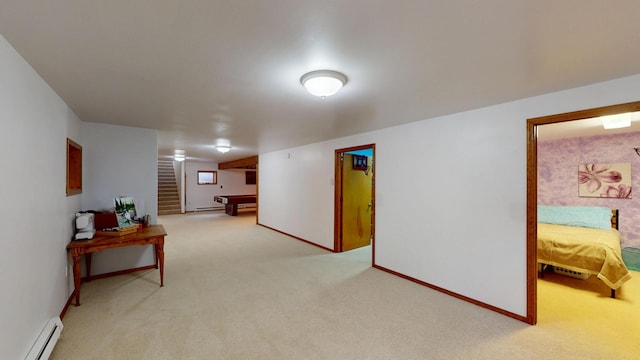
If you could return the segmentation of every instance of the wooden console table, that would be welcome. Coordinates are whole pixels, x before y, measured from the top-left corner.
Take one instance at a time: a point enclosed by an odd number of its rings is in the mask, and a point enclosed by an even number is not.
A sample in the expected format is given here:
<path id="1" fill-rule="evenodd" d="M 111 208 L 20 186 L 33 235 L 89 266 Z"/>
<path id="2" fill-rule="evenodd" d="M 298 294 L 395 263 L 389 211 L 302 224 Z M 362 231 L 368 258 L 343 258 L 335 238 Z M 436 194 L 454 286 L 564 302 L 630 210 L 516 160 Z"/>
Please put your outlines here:
<path id="1" fill-rule="evenodd" d="M 91 253 L 109 249 L 135 245 L 154 245 L 156 258 L 155 265 L 141 268 L 131 269 L 131 271 L 141 270 L 149 268 L 159 268 L 160 276 L 160 286 L 163 287 L 164 259 L 164 238 L 166 231 L 162 225 L 152 225 L 134 233 L 121 236 L 112 236 L 96 235 L 93 239 L 85 240 L 74 240 L 66 246 L 71 253 L 73 261 L 73 266 L 75 305 L 80 306 L 81 263 L 81 255 L 85 254 L 86 270 L 86 279 L 91 281 Z"/>

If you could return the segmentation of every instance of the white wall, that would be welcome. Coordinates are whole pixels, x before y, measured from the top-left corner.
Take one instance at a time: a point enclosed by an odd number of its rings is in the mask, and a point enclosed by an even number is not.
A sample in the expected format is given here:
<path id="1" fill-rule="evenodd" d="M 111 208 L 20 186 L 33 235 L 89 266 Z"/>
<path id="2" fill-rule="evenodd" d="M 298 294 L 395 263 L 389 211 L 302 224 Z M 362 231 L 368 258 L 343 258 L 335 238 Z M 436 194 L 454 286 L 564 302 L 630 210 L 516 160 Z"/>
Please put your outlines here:
<path id="1" fill-rule="evenodd" d="M 74 288 L 69 286 L 72 275 L 68 267 L 66 246 L 73 236 L 73 221 L 75 212 L 80 209 L 80 196 L 65 197 L 66 167 L 66 137 L 71 138 L 82 145 L 79 119 L 12 47 L 4 38 L 0 36 L 0 148 L 3 155 L 3 171 L 0 181 L 1 196 L 5 207 L 0 218 L 0 287 L 2 291 L 0 298 L 0 355 L 3 359 L 23 359 L 48 319 L 59 315 Z"/>
<path id="2" fill-rule="evenodd" d="M 354 136 L 350 141 L 338 140 L 312 144 L 292 149 L 268 153 L 259 155 L 259 203 L 258 214 L 259 222 L 262 224 L 328 248 L 333 248 L 334 164 L 334 149 L 355 145 L 362 145 L 372 142 L 368 136 Z M 375 160 L 377 165 L 377 153 Z"/>
<path id="3" fill-rule="evenodd" d="M 259 215 L 260 223 L 328 248 L 333 248 L 334 149 L 376 143 L 376 224 L 375 261 L 378 265 L 524 317 L 526 313 L 526 120 L 530 118 L 633 101 L 640 99 L 640 75 L 475 110 L 343 138 L 260 155 L 260 202 Z"/>
<path id="4" fill-rule="evenodd" d="M 184 182 L 185 172 L 184 174 L 185 169 L 185 165 L 184 161 L 173 161 L 174 174 L 180 202 L 181 209 L 180 212 L 184 214 L 186 210 L 185 207 L 185 186 Z"/>
<path id="5" fill-rule="evenodd" d="M 157 158 L 157 130 L 84 122 L 81 127 L 84 144 L 83 153 L 85 159 L 83 169 L 83 189 L 81 205 L 83 210 L 108 210 L 114 207 L 113 198 L 123 195 L 134 196 L 138 210 L 150 215 L 152 224 L 157 223 Z M 105 250 L 94 254 L 92 258 L 92 275 L 155 264 L 153 245 L 143 247 L 139 246 Z"/>
<path id="6" fill-rule="evenodd" d="M 185 161 L 186 185 L 186 211 L 195 211 L 199 208 L 225 208 L 222 204 L 213 201 L 213 196 L 224 195 L 256 195 L 256 185 L 246 185 L 245 170 L 218 170 L 218 164 L 216 163 Z M 199 170 L 210 171 L 217 171 L 217 185 L 197 185 L 197 173 Z"/>

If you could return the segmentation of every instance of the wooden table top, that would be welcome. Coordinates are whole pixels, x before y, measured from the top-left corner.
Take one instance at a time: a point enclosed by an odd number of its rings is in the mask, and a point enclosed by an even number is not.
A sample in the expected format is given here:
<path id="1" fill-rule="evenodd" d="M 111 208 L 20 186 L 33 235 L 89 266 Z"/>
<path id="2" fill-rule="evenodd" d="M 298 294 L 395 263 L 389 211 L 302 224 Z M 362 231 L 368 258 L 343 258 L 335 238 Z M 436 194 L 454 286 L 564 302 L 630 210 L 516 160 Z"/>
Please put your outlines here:
<path id="1" fill-rule="evenodd" d="M 104 243 L 113 243 L 124 242 L 161 236 L 167 236 L 166 231 L 162 225 L 151 225 L 147 227 L 144 227 L 139 231 L 121 236 L 117 236 L 95 235 L 92 239 L 80 240 L 73 240 L 67 245 L 67 249 L 71 249 L 101 244 Z"/>

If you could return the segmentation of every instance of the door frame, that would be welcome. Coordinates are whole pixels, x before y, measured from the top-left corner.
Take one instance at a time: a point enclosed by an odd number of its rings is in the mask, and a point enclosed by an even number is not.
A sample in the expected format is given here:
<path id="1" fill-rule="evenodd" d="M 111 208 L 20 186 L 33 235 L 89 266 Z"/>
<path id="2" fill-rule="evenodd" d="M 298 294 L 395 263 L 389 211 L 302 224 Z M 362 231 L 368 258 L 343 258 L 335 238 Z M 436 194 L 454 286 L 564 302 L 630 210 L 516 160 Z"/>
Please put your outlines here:
<path id="1" fill-rule="evenodd" d="M 341 200 L 342 196 L 342 177 L 341 154 L 353 151 L 371 149 L 373 153 L 373 164 L 371 167 L 372 174 L 371 209 L 372 214 L 371 225 L 372 262 L 374 264 L 375 254 L 375 186 L 376 181 L 375 168 L 376 156 L 375 143 L 350 147 L 346 148 L 336 149 L 334 155 L 335 162 L 334 179 L 334 252 L 342 252 L 342 204 Z"/>
<path id="2" fill-rule="evenodd" d="M 537 157 L 537 127 L 543 125 L 590 118 L 621 113 L 640 111 L 640 101 L 627 103 L 590 109 L 528 119 L 527 122 L 527 171 L 526 230 L 527 237 L 526 241 L 527 257 L 526 261 L 527 285 L 527 311 L 526 322 L 533 325 L 537 323 L 537 190 L 537 180 L 538 176 Z"/>

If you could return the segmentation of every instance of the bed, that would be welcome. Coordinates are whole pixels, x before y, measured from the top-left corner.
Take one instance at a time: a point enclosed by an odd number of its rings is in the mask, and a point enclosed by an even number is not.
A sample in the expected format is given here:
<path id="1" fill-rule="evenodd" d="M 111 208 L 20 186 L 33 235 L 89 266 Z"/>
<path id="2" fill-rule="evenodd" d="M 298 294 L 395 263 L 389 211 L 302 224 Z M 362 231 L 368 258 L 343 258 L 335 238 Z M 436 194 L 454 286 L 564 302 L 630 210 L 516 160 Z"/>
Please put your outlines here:
<path id="1" fill-rule="evenodd" d="M 549 265 L 580 273 L 594 275 L 611 289 L 611 297 L 615 299 L 615 290 L 632 277 L 624 263 L 621 255 L 620 234 L 617 228 L 618 222 L 618 211 L 600 207 L 590 207 L 538 206 L 537 251 L 537 260 L 540 265 L 540 277 Z"/>

